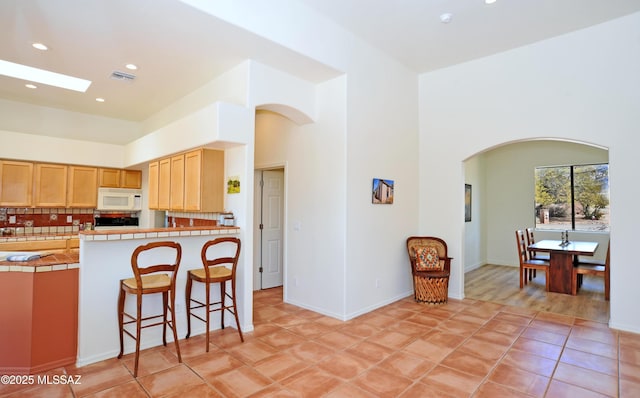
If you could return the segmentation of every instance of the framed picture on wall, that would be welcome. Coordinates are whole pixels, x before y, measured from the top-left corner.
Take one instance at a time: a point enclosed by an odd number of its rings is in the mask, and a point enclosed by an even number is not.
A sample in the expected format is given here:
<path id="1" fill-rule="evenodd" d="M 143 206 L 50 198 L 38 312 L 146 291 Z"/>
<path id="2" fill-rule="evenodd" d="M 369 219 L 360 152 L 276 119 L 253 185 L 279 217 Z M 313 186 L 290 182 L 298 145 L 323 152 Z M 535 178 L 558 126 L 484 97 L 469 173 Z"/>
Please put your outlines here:
<path id="1" fill-rule="evenodd" d="M 372 196 L 372 204 L 393 204 L 394 196 L 394 181 L 392 180 L 375 178 L 373 179 Z"/>
<path id="2" fill-rule="evenodd" d="M 227 185 L 227 193 L 230 194 L 235 194 L 240 193 L 240 185 L 239 176 L 233 176 L 228 178 Z"/>
<path id="3" fill-rule="evenodd" d="M 465 206 L 465 222 L 470 222 L 471 220 L 471 210 L 472 188 L 470 184 L 465 184 L 465 196 L 464 200 Z"/>

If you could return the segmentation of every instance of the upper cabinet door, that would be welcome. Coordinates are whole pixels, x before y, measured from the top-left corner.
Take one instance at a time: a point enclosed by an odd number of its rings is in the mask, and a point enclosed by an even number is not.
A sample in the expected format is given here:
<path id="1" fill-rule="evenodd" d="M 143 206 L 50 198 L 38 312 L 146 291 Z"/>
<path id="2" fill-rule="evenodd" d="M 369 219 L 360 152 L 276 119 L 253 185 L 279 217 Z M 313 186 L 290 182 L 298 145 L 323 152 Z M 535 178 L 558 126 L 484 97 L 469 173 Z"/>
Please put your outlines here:
<path id="1" fill-rule="evenodd" d="M 67 165 L 35 163 L 35 196 L 34 205 L 37 207 L 66 207 L 67 182 Z"/>
<path id="2" fill-rule="evenodd" d="M 201 208 L 201 202 L 202 198 L 201 194 L 202 180 L 202 150 L 195 150 L 185 154 L 184 191 L 184 210 L 189 211 L 199 211 Z"/>
<path id="3" fill-rule="evenodd" d="M 97 208 L 97 195 L 98 169 L 93 167 L 89 167 L 69 166 L 67 203 L 67 207 L 72 207 Z"/>
<path id="4" fill-rule="evenodd" d="M 4 160 L 0 160 L 0 206 L 13 207 L 29 207 L 33 205 L 33 163 L 29 162 L 23 162 Z"/>
<path id="5" fill-rule="evenodd" d="M 117 169 L 113 169 L 99 168 L 99 187 L 117 188 L 120 187 L 121 170 Z"/>
<path id="6" fill-rule="evenodd" d="M 163 210 L 168 210 L 170 207 L 171 183 L 171 158 L 166 158 L 159 161 L 158 170 L 158 209 Z"/>
<path id="7" fill-rule="evenodd" d="M 148 205 L 149 209 L 158 210 L 159 208 L 159 161 L 154 161 L 149 163 L 148 176 Z"/>
<path id="8" fill-rule="evenodd" d="M 171 188 L 170 195 L 170 210 L 184 210 L 184 162 L 185 158 L 183 154 L 171 157 L 171 173 L 170 184 Z"/>
<path id="9" fill-rule="evenodd" d="M 138 170 L 99 168 L 98 171 L 99 187 L 118 188 L 124 188 L 141 189 L 141 171 Z"/>
<path id="10" fill-rule="evenodd" d="M 184 182 L 184 209 L 188 211 L 211 212 L 222 212 L 224 208 L 224 152 L 219 150 L 199 149 L 185 153 Z"/>
<path id="11" fill-rule="evenodd" d="M 142 172 L 139 170 L 130 170 L 122 169 L 120 175 L 121 173 L 121 182 L 120 187 L 125 188 L 140 189 L 142 185 L 141 182 L 142 176 Z"/>

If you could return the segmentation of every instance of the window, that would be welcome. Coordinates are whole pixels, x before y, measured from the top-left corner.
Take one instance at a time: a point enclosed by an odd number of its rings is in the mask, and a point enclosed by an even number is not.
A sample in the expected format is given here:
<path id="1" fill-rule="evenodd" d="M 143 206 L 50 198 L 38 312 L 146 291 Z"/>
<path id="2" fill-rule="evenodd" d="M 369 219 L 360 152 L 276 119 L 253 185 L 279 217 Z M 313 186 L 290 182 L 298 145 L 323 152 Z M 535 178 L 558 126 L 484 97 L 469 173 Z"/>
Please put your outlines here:
<path id="1" fill-rule="evenodd" d="M 536 228 L 587 231 L 609 231 L 609 197 L 608 164 L 596 164 L 594 165 L 578 165 L 554 167 L 541 167 L 535 169 L 535 202 Z"/>

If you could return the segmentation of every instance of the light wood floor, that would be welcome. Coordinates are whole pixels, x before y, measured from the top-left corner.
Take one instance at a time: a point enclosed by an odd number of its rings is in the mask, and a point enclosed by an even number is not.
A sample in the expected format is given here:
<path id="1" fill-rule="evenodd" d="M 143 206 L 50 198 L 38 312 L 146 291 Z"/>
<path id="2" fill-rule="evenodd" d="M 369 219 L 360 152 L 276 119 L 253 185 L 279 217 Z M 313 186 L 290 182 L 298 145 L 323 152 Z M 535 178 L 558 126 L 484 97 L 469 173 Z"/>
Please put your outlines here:
<path id="1" fill-rule="evenodd" d="M 609 302 L 604 300 L 604 283 L 602 278 L 593 276 L 584 276 L 583 285 L 576 296 L 545 291 L 545 285 L 544 274 L 538 273 L 537 277 L 522 289 L 519 288 L 519 267 L 486 265 L 465 274 L 465 298 L 493 302 L 527 308 L 535 310 L 560 314 L 606 323 L 609 321 Z"/>

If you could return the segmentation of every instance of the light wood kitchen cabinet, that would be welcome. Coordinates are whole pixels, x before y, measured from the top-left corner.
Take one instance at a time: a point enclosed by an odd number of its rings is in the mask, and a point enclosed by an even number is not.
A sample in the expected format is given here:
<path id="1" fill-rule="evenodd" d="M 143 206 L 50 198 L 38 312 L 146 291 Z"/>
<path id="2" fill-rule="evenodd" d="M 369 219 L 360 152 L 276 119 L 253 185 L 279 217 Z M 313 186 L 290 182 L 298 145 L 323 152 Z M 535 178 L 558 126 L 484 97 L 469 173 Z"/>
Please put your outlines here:
<path id="1" fill-rule="evenodd" d="M 184 171 L 185 173 L 184 162 L 185 158 L 184 154 L 182 154 L 171 157 L 171 161 L 170 174 L 171 172 L 170 183 L 171 188 L 170 195 L 170 210 L 184 210 Z"/>
<path id="2" fill-rule="evenodd" d="M 98 169 L 93 167 L 69 166 L 68 169 L 68 182 L 67 203 L 67 207 L 84 208 L 93 208 L 97 207 L 97 195 L 98 173 Z"/>
<path id="3" fill-rule="evenodd" d="M 141 189 L 141 171 L 137 170 L 103 168 L 98 169 L 99 174 L 98 178 L 99 180 L 98 187 L 119 188 L 124 188 Z"/>
<path id="4" fill-rule="evenodd" d="M 115 169 L 99 168 L 98 171 L 98 176 L 99 180 L 98 187 L 118 188 L 120 187 L 121 169 Z"/>
<path id="5" fill-rule="evenodd" d="M 224 151 L 218 150 L 198 149 L 158 160 L 149 163 L 149 209 L 197 212 L 222 212 L 224 208 Z"/>
<path id="6" fill-rule="evenodd" d="M 58 164 L 49 164 L 35 163 L 35 170 L 34 186 L 35 196 L 34 203 L 35 207 L 66 207 L 67 183 L 67 166 Z"/>
<path id="7" fill-rule="evenodd" d="M 159 161 L 154 161 L 149 163 L 148 174 L 148 205 L 149 209 L 155 210 L 159 209 L 158 199 L 159 199 L 158 191 L 159 185 Z"/>
<path id="8" fill-rule="evenodd" d="M 224 204 L 224 152 L 217 150 L 198 149 L 184 154 L 184 211 L 212 212 L 222 212 Z"/>
<path id="9" fill-rule="evenodd" d="M 120 187 L 123 188 L 140 189 L 142 185 L 142 172 L 139 170 L 132 170 L 122 169 L 120 175 L 121 173 Z"/>
<path id="10" fill-rule="evenodd" d="M 158 173 L 158 208 L 162 210 L 167 210 L 170 208 L 171 182 L 171 158 L 167 158 L 159 160 Z"/>
<path id="11" fill-rule="evenodd" d="M 13 207 L 30 207 L 33 203 L 33 163 L 29 162 L 24 162 L 5 160 L 0 160 L 0 206 Z"/>

